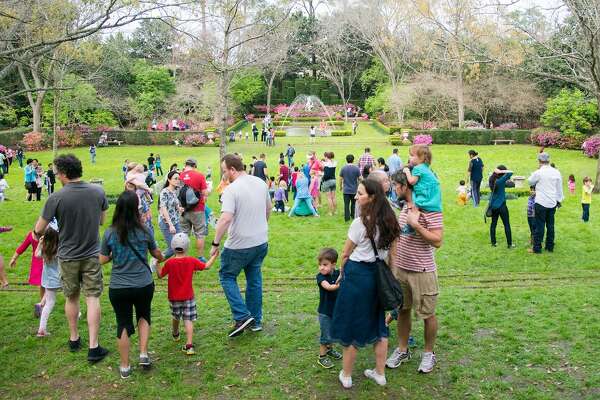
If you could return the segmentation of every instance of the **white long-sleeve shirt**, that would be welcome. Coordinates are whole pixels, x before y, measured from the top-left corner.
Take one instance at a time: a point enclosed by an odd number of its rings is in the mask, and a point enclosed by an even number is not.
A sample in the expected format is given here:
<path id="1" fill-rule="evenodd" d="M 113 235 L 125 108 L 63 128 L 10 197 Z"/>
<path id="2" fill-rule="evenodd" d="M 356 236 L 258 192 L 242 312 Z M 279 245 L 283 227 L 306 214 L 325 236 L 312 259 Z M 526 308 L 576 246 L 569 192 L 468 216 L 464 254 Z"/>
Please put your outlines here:
<path id="1" fill-rule="evenodd" d="M 556 169 L 548 165 L 542 165 L 539 169 L 532 173 L 528 180 L 530 185 L 535 185 L 535 203 L 536 203 L 546 208 L 555 208 L 558 202 L 562 202 L 564 198 L 562 179 L 560 172 Z"/>

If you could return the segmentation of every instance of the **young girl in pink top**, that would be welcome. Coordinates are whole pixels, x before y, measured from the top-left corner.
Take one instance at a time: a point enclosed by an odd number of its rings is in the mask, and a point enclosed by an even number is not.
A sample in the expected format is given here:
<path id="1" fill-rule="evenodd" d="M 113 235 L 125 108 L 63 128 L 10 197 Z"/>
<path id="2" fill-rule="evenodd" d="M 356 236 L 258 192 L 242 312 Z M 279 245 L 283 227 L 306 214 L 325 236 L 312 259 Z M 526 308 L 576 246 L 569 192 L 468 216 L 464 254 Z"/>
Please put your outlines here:
<path id="1" fill-rule="evenodd" d="M 575 194 L 576 185 L 575 183 L 575 179 L 574 175 L 570 174 L 568 180 L 568 187 L 570 194 Z"/>
<path id="2" fill-rule="evenodd" d="M 36 257 L 36 251 L 39 243 L 38 239 L 34 236 L 33 232 L 29 232 L 20 246 L 15 251 L 9 263 L 10 267 L 14 267 L 19 256 L 25 252 L 30 245 L 32 248 L 32 252 L 28 284 L 40 287 L 40 299 L 42 299 L 44 295 L 44 289 L 41 285 L 41 280 L 43 268 L 43 261 L 42 257 Z M 34 312 L 37 318 L 39 316 L 42 308 L 39 302 L 34 305 Z"/>
<path id="3" fill-rule="evenodd" d="M 320 171 L 316 170 L 311 170 L 310 175 L 311 173 L 311 179 L 310 183 L 309 192 L 313 200 L 314 207 L 316 208 L 320 206 L 320 191 L 321 175 Z"/>

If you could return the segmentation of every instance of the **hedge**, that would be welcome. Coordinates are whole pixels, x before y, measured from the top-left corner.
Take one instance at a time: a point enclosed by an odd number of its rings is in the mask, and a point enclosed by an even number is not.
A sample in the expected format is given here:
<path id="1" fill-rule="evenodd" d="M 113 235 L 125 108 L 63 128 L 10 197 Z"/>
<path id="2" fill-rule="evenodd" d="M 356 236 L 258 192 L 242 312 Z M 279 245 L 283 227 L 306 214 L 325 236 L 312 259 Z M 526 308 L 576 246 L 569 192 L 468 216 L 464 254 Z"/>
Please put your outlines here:
<path id="1" fill-rule="evenodd" d="M 482 130 L 460 129 L 446 130 L 436 129 L 434 130 L 409 130 L 409 138 L 411 139 L 420 134 L 431 135 L 433 140 L 433 144 L 458 144 L 481 145 L 487 145 L 491 144 L 493 140 L 498 139 L 514 140 L 516 144 L 530 144 L 531 130 Z M 391 145 L 402 145 L 402 135 L 395 135 L 389 138 Z"/>
<path id="2" fill-rule="evenodd" d="M 278 119 L 274 120 L 275 123 L 285 121 L 295 121 L 314 122 L 319 122 L 323 120 L 327 121 L 329 119 L 326 117 L 318 117 L 304 116 L 300 116 L 298 117 L 290 117 Z M 333 120 L 334 122 L 338 120 Z M 342 122 L 344 121 L 339 121 Z"/>
<path id="3" fill-rule="evenodd" d="M 16 146 L 20 143 L 23 138 L 23 135 L 32 131 L 31 127 L 21 127 L 8 130 L 0 131 L 0 144 L 11 147 Z"/>
<path id="4" fill-rule="evenodd" d="M 275 130 L 274 133 L 276 137 L 282 137 L 286 136 L 286 131 L 284 130 Z"/>
<path id="5" fill-rule="evenodd" d="M 274 125 L 279 126 L 292 126 L 290 125 L 299 126 L 318 126 L 315 124 L 307 121 L 285 120 L 283 121 L 275 121 Z M 328 122 L 327 121 L 327 125 L 340 126 L 344 126 L 344 121 L 333 120 Z"/>
<path id="6" fill-rule="evenodd" d="M 227 128 L 227 133 L 228 135 L 231 131 L 235 131 L 236 133 L 248 122 L 244 119 L 240 120 L 233 125 L 231 127 Z"/>
<path id="7" fill-rule="evenodd" d="M 521 188 L 506 188 L 505 191 L 507 195 L 511 195 L 515 197 L 515 198 L 522 197 L 528 197 L 530 194 L 530 189 L 526 183 L 526 186 Z M 484 196 L 489 196 L 490 192 L 490 188 L 482 188 L 481 191 L 481 195 Z"/>
<path id="8" fill-rule="evenodd" d="M 531 130 L 502 130 L 468 129 L 460 129 L 446 130 L 436 129 L 434 130 L 414 130 L 410 131 L 410 138 L 420 134 L 427 134 L 432 136 L 434 144 L 458 144 L 481 145 L 489 145 L 493 140 L 498 139 L 514 140 L 516 144 L 530 144 Z"/>
<path id="9" fill-rule="evenodd" d="M 380 122 L 376 120 L 372 120 L 372 125 L 375 129 L 381 133 L 388 135 L 392 134 L 399 133 L 403 130 L 406 130 L 406 128 L 399 126 L 396 125 L 390 126 L 385 125 Z"/>
<path id="10" fill-rule="evenodd" d="M 350 130 L 335 130 L 331 131 L 331 136 L 352 136 L 352 131 Z"/>

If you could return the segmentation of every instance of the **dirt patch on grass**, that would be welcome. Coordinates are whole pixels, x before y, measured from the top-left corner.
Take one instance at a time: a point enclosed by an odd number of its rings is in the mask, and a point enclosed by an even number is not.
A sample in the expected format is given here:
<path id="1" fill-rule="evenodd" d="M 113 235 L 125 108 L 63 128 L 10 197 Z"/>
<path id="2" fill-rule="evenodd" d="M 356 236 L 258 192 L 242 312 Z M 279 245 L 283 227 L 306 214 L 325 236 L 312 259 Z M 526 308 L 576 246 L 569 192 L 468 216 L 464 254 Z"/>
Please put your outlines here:
<path id="1" fill-rule="evenodd" d="M 475 339 L 480 340 L 490 338 L 496 335 L 496 330 L 492 328 L 478 328 L 474 333 L 474 335 Z"/>

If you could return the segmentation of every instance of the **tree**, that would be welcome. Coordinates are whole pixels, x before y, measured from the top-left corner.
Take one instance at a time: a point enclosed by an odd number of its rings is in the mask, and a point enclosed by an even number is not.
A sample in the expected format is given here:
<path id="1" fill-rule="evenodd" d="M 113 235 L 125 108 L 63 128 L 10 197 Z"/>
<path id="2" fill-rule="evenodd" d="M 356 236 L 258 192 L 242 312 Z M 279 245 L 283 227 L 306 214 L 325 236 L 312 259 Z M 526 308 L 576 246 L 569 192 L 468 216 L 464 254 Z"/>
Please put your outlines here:
<path id="1" fill-rule="evenodd" d="M 397 98 L 402 84 L 407 80 L 409 72 L 414 71 L 411 64 L 415 61 L 416 51 L 416 23 L 414 10 L 410 5 L 410 1 L 388 0 L 364 0 L 354 8 L 349 7 L 344 11 L 345 18 L 360 34 L 359 38 L 369 50 L 369 55 L 378 57 L 386 71 L 393 95 Z M 399 123 L 404 120 L 404 110 L 400 101 L 396 101 L 394 107 Z"/>
<path id="2" fill-rule="evenodd" d="M 265 84 L 261 75 L 258 71 L 250 69 L 251 70 L 240 71 L 232 78 L 231 89 L 231 94 L 232 100 L 236 102 L 240 107 L 243 113 L 248 113 L 256 102 L 265 92 Z"/>
<path id="3" fill-rule="evenodd" d="M 597 102 L 586 99 L 584 94 L 578 89 L 571 91 L 564 89 L 555 97 L 547 100 L 546 105 L 546 110 L 540 119 L 544 125 L 558 129 L 564 134 L 569 135 L 587 134 L 591 132 L 593 126 L 598 124 L 598 106 Z"/>
<path id="4" fill-rule="evenodd" d="M 192 40 L 195 52 L 195 57 L 199 62 L 209 66 L 218 77 L 217 96 L 220 100 L 218 116 L 220 136 L 220 157 L 224 156 L 226 152 L 226 145 L 227 123 L 229 115 L 230 91 L 231 79 L 239 71 L 244 68 L 255 64 L 268 50 L 260 39 L 273 32 L 288 18 L 291 8 L 284 2 L 282 8 L 268 7 L 263 3 L 246 2 L 239 0 L 214 0 L 208 3 L 209 13 L 204 14 L 196 7 L 188 10 L 191 17 L 187 17 L 180 29 Z M 206 24 L 209 28 L 210 34 L 200 36 L 186 28 L 192 19 L 200 24 Z"/>
<path id="5" fill-rule="evenodd" d="M 545 18 L 541 12 L 536 19 L 524 19 L 521 14 L 506 13 L 507 21 L 517 30 L 523 48 L 526 52 L 530 62 L 526 71 L 532 75 L 563 81 L 574 85 L 591 94 L 600 102 L 600 3 L 596 0 L 563 0 L 564 5 L 569 13 L 566 17 L 558 12 L 554 17 L 553 24 L 534 23 Z M 600 192 L 600 159 L 598 160 L 594 192 Z M 553 31 L 548 32 L 550 26 L 557 26 Z M 559 62 L 549 63 L 551 59 Z"/>
<path id="6" fill-rule="evenodd" d="M 175 31 L 167 24 L 160 20 L 142 20 L 137 29 L 133 32 L 130 44 L 132 51 L 132 55 L 137 58 L 145 59 L 153 64 L 163 64 L 172 60 L 173 50 L 173 45 L 176 38 Z"/>
<path id="7" fill-rule="evenodd" d="M 139 120 L 147 120 L 162 112 L 168 97 L 175 93 L 175 86 L 174 79 L 167 68 L 160 66 L 154 66 L 140 60 L 134 65 L 133 70 L 134 81 L 130 88 L 132 95 L 132 106 Z"/>
<path id="8" fill-rule="evenodd" d="M 344 106 L 348 103 L 352 95 L 352 88 L 369 61 L 366 55 L 369 50 L 365 47 L 360 49 L 356 47 L 357 37 L 350 24 L 339 23 L 340 18 L 334 14 L 330 18 L 323 21 L 319 29 L 320 33 L 317 43 L 317 48 L 319 59 L 320 70 L 323 76 L 333 83 L 336 88 Z"/>

